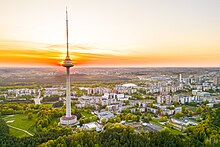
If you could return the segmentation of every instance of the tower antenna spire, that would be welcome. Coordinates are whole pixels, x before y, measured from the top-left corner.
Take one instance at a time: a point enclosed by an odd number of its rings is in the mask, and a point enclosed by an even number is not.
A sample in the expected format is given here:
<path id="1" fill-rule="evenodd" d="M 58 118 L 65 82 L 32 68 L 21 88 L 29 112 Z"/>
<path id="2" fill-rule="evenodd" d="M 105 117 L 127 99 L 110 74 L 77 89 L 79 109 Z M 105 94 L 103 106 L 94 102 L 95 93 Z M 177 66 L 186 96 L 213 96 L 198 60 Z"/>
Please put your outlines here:
<path id="1" fill-rule="evenodd" d="M 69 48 L 68 35 L 68 16 L 67 5 L 66 7 L 66 33 L 67 45 L 66 43 L 67 47 L 67 56 L 65 57 L 69 58 Z"/>

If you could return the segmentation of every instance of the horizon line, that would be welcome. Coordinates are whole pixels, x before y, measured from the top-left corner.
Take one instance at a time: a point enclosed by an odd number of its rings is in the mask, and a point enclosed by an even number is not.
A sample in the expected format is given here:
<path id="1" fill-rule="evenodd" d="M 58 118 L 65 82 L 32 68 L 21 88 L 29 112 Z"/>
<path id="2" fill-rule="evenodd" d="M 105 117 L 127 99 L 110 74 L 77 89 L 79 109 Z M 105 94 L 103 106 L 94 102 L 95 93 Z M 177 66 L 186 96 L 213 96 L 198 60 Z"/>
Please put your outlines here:
<path id="1" fill-rule="evenodd" d="M 74 66 L 74 68 L 220 68 L 220 66 Z M 64 68 L 61 66 L 0 66 L 0 68 L 55 68 L 59 67 Z"/>

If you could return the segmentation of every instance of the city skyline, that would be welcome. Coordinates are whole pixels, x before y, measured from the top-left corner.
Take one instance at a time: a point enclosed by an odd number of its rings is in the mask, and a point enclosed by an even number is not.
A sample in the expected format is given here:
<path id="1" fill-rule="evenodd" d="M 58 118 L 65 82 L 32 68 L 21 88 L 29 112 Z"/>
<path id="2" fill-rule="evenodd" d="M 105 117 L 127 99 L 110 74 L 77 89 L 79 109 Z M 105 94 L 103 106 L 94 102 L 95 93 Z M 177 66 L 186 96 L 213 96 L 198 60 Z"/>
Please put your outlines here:
<path id="1" fill-rule="evenodd" d="M 63 19 L 64 9 L 68 4 L 71 22 L 69 26 L 70 32 L 69 36 L 70 48 L 70 55 L 77 66 L 132 66 L 161 67 L 219 67 L 220 59 L 219 41 L 220 35 L 219 22 L 220 24 L 219 10 L 220 2 L 215 0 L 208 1 L 204 0 L 187 1 L 183 0 L 177 1 L 172 0 L 164 1 L 160 0 L 154 1 L 145 1 L 141 0 L 135 1 L 130 0 L 128 1 L 123 0 L 119 1 L 102 1 L 98 0 L 92 1 L 74 1 L 62 2 L 57 0 L 53 1 L 49 0 L 45 1 L 10 1 L 6 1 L 0 0 L 0 32 L 0 67 L 5 66 L 47 66 L 60 65 L 66 53 L 65 46 L 65 31 L 62 30 L 65 25 Z"/>

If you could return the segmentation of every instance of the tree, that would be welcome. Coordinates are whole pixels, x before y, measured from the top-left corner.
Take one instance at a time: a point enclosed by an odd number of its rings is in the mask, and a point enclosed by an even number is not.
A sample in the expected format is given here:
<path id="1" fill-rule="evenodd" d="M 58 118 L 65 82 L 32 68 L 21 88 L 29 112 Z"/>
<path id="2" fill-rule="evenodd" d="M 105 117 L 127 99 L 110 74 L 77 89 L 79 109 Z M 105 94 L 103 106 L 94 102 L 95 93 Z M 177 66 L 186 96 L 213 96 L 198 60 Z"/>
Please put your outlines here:
<path id="1" fill-rule="evenodd" d="M 79 120 L 81 127 L 84 123 L 84 119 L 80 118 Z"/>
<path id="2" fill-rule="evenodd" d="M 152 119 L 152 118 L 151 114 L 148 114 L 147 116 L 149 121 L 153 120 Z"/>
<path id="3" fill-rule="evenodd" d="M 130 104 L 129 100 L 126 100 L 124 101 L 125 105 L 129 105 Z"/>
<path id="4" fill-rule="evenodd" d="M 132 116 L 132 121 L 135 121 L 133 122 L 137 121 L 137 116 L 135 115 Z"/>
<path id="5" fill-rule="evenodd" d="M 183 113 L 181 112 L 177 112 L 174 116 L 174 117 L 179 119 L 179 118 L 183 116 Z"/>
<path id="6" fill-rule="evenodd" d="M 174 101 L 173 104 L 176 108 L 179 104 L 179 102 Z"/>
<path id="7" fill-rule="evenodd" d="M 114 120 L 118 123 L 122 122 L 121 121 L 121 118 L 120 117 L 116 117 L 116 120 Z"/>
<path id="8" fill-rule="evenodd" d="M 205 102 L 204 100 L 204 105 L 208 104 L 209 102 L 207 99 Z"/>
<path id="9" fill-rule="evenodd" d="M 200 116 L 199 118 L 198 116 L 196 119 L 197 122 L 200 122 L 201 120 Z"/>
<path id="10" fill-rule="evenodd" d="M 114 123 L 114 118 L 110 118 L 109 117 L 108 122 L 113 123 Z"/>
<path id="11" fill-rule="evenodd" d="M 159 107 L 157 113 L 160 115 L 162 111 L 161 107 L 160 109 Z"/>
<path id="12" fill-rule="evenodd" d="M 91 119 L 92 123 L 93 122 L 97 120 L 97 116 L 92 116 Z"/>
<path id="13" fill-rule="evenodd" d="M 27 116 L 30 121 L 33 117 L 33 115 L 30 111 Z"/>
<path id="14" fill-rule="evenodd" d="M 182 107 L 182 113 L 186 114 L 187 113 L 186 108 L 186 106 L 184 104 Z"/>
<path id="15" fill-rule="evenodd" d="M 128 122 L 129 118 L 129 116 L 127 114 L 125 117 L 126 122 Z"/>
<path id="16" fill-rule="evenodd" d="M 9 134 L 9 128 L 6 123 L 1 117 L 0 119 L 0 134 Z M 0 140 L 1 140 L 1 139 L 0 138 Z"/>
<path id="17" fill-rule="evenodd" d="M 136 119 L 137 122 L 140 122 L 140 116 L 138 115 Z"/>
<path id="18" fill-rule="evenodd" d="M 193 115 L 192 111 L 189 111 L 189 116 L 192 117 Z"/>
<path id="19" fill-rule="evenodd" d="M 202 107 L 200 105 L 196 110 L 197 113 L 200 114 L 202 113 Z"/>
<path id="20" fill-rule="evenodd" d="M 167 120 L 167 116 L 163 116 L 158 120 L 161 122 L 166 122 Z"/>
<path id="21" fill-rule="evenodd" d="M 106 105 L 105 110 L 106 111 L 108 111 L 108 107 Z"/>
<path id="22" fill-rule="evenodd" d="M 141 134 L 144 134 L 145 133 L 143 127 L 140 131 Z"/>
<path id="23" fill-rule="evenodd" d="M 152 108 L 153 107 L 153 103 L 150 103 L 148 106 Z"/>
<path id="24" fill-rule="evenodd" d="M 105 118 L 101 120 L 101 124 L 104 126 L 106 123 L 107 122 Z"/>

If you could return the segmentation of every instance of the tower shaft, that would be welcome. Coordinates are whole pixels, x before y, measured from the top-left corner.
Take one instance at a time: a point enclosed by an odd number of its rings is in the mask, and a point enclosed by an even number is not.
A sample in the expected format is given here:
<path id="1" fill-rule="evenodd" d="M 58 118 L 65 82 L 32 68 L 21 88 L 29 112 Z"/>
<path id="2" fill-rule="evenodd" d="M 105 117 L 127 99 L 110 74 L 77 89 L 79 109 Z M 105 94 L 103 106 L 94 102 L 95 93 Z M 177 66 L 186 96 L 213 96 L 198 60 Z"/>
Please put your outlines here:
<path id="1" fill-rule="evenodd" d="M 71 117 L 71 106 L 70 91 L 70 68 L 68 67 L 66 67 L 66 117 Z"/>

